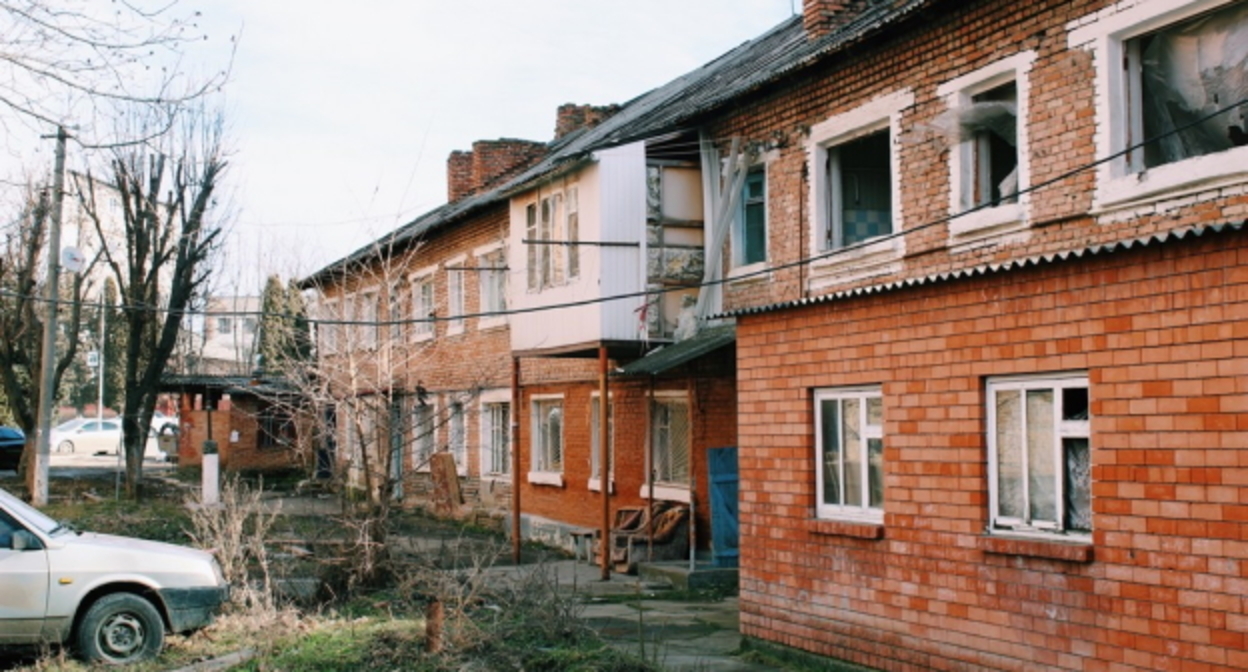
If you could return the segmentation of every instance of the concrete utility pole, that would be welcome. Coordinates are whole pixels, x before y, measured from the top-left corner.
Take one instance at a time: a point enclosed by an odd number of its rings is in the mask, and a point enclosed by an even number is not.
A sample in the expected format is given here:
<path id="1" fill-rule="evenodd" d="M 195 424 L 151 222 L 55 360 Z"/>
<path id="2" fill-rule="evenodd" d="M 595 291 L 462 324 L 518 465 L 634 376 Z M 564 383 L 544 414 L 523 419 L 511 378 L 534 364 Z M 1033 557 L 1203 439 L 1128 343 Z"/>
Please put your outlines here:
<path id="1" fill-rule="evenodd" d="M 35 455 L 28 479 L 32 502 L 36 506 L 45 506 L 48 502 L 48 483 L 50 452 L 50 436 L 52 412 L 54 403 L 55 353 L 59 299 L 60 241 L 64 185 L 64 170 L 67 133 L 62 125 L 57 130 L 54 169 L 51 221 L 49 226 L 47 250 L 47 277 L 45 281 L 46 314 L 44 324 Z"/>

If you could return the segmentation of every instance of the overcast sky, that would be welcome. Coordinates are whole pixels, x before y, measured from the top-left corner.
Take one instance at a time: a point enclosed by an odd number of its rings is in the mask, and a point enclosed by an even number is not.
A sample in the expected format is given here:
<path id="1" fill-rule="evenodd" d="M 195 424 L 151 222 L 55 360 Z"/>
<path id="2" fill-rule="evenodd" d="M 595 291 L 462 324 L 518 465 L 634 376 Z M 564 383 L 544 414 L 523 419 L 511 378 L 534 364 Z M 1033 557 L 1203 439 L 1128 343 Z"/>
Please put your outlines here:
<path id="1" fill-rule="evenodd" d="M 470 148 L 473 140 L 511 137 L 547 141 L 553 138 L 556 106 L 568 102 L 598 104 L 623 102 L 700 65 L 792 16 L 794 0 L 450 0 L 328 2 L 323 0 L 290 3 L 261 0 L 216 0 L 204 4 L 204 26 L 213 41 L 242 32 L 225 98 L 234 149 L 228 182 L 236 215 L 230 266 L 245 268 L 244 285 L 260 281 L 248 275 L 277 271 L 285 275 L 309 273 L 446 201 L 445 161 L 450 150 Z"/>

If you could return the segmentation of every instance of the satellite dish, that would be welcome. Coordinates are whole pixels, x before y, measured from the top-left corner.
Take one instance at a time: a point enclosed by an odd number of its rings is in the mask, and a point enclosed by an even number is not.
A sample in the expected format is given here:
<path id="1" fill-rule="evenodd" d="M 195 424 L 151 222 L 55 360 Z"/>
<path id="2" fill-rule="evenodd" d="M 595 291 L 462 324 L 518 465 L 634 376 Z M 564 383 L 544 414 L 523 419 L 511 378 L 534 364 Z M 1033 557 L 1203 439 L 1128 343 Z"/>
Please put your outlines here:
<path id="1" fill-rule="evenodd" d="M 65 246 L 61 252 L 60 263 L 63 268 L 74 273 L 79 273 L 83 270 L 85 263 L 85 257 L 82 252 L 75 247 L 71 246 Z"/>

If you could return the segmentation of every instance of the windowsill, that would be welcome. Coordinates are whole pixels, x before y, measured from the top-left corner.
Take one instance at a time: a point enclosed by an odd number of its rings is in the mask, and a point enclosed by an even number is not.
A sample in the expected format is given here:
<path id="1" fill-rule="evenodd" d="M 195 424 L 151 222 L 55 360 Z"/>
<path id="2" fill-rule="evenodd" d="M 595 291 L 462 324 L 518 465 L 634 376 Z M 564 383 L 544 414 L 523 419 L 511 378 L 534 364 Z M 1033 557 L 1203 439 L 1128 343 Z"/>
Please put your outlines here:
<path id="1" fill-rule="evenodd" d="M 486 482 L 491 482 L 510 483 L 512 479 L 509 474 L 486 474 L 481 477 L 481 481 Z"/>
<path id="2" fill-rule="evenodd" d="M 727 279 L 735 283 L 740 283 L 769 281 L 771 277 L 770 272 L 763 272 L 768 270 L 768 265 L 766 261 L 740 266 L 735 266 L 729 271 Z"/>
<path id="3" fill-rule="evenodd" d="M 691 493 L 688 487 L 682 487 L 670 485 L 664 485 L 655 483 L 653 487 L 654 500 L 673 501 L 684 503 L 691 503 Z M 639 496 L 643 499 L 650 499 L 651 487 L 648 483 L 641 486 Z"/>
<path id="4" fill-rule="evenodd" d="M 1084 541 L 1065 539 L 1048 539 L 1035 536 L 1004 533 L 990 533 L 978 537 L 976 542 L 979 549 L 987 553 L 1041 558 L 1078 563 L 1092 563 L 1095 551 L 1090 541 Z"/>
<path id="5" fill-rule="evenodd" d="M 899 270 L 900 261 L 904 253 L 904 237 L 898 236 L 874 242 L 867 242 L 833 253 L 826 257 L 813 261 L 810 265 L 811 276 L 809 282 L 811 291 L 817 291 L 845 283 L 873 276 L 886 274 Z M 823 251 L 818 254 L 827 254 L 832 251 Z"/>
<path id="6" fill-rule="evenodd" d="M 948 227 L 949 233 L 949 247 L 955 252 L 972 249 L 986 243 L 998 240 L 1003 237 L 1025 231 L 1027 227 L 1025 221 L 1025 208 L 1023 204 L 1013 203 L 984 209 L 950 220 Z"/>
<path id="7" fill-rule="evenodd" d="M 454 324 L 449 325 L 446 333 L 448 336 L 459 335 L 465 332 L 465 328 L 461 321 L 458 325 Z"/>
<path id="8" fill-rule="evenodd" d="M 507 320 L 503 316 L 498 318 L 480 318 L 477 323 L 477 328 L 479 331 L 503 327 L 507 326 Z"/>
<path id="9" fill-rule="evenodd" d="M 416 334 L 412 336 L 412 342 L 421 342 L 433 340 L 435 334 L 431 333 L 425 334 Z"/>
<path id="10" fill-rule="evenodd" d="M 587 484 L 588 491 L 601 492 L 601 484 L 599 478 L 589 478 Z M 616 488 L 614 480 L 612 479 L 609 484 L 610 494 L 615 494 Z"/>
<path id="11" fill-rule="evenodd" d="M 530 471 L 527 476 L 528 483 L 535 485 L 540 485 L 556 487 L 564 487 L 563 474 L 554 472 L 538 472 Z"/>
<path id="12" fill-rule="evenodd" d="M 1098 191 L 1094 210 L 1099 214 L 1151 204 L 1159 201 L 1193 195 L 1208 190 L 1243 184 L 1248 181 L 1248 147 L 1239 147 L 1147 169 L 1137 173 L 1116 177 L 1108 177 L 1108 171 L 1101 171 L 1102 183 Z"/>
<path id="13" fill-rule="evenodd" d="M 874 540 L 884 539 L 884 524 L 861 521 L 816 519 L 810 521 L 810 532 L 819 535 L 848 537 L 861 539 Z"/>

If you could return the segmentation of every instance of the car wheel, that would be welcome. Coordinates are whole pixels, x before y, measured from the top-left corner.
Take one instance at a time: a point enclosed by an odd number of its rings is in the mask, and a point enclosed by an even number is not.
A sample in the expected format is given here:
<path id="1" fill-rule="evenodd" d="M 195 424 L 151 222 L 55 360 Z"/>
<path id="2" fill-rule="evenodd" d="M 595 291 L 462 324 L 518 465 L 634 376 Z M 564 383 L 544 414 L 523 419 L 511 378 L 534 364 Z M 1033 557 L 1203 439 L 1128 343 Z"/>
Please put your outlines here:
<path id="1" fill-rule="evenodd" d="M 66 453 L 73 453 L 75 448 L 74 449 L 74 444 L 70 441 L 67 440 L 60 443 L 57 448 L 57 452 Z"/>
<path id="2" fill-rule="evenodd" d="M 161 650 L 164 642 L 164 625 L 161 616 L 151 603 L 139 596 L 131 593 L 115 593 L 101 598 L 90 607 L 80 624 L 77 633 L 76 642 L 79 653 L 88 661 L 118 665 L 134 663 L 156 657 Z"/>

